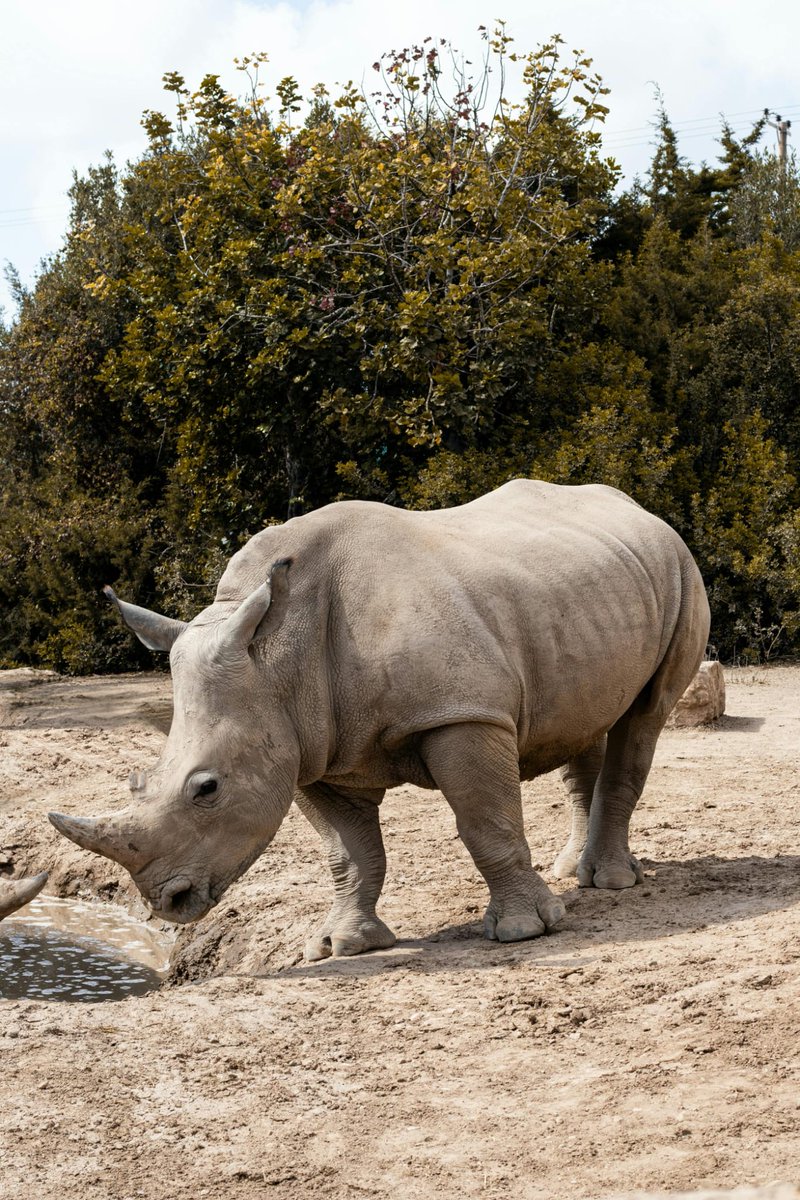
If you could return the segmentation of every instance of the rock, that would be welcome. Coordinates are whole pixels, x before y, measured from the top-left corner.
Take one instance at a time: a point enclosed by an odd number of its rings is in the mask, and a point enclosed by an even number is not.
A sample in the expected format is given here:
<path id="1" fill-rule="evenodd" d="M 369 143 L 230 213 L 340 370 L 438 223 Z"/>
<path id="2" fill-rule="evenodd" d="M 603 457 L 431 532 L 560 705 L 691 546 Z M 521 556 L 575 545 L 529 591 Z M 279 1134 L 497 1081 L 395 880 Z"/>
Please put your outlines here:
<path id="1" fill-rule="evenodd" d="M 722 666 L 718 661 L 706 661 L 701 664 L 699 671 L 675 706 L 667 722 L 668 727 L 686 727 L 699 726 L 714 721 L 725 713 L 725 684 Z"/>

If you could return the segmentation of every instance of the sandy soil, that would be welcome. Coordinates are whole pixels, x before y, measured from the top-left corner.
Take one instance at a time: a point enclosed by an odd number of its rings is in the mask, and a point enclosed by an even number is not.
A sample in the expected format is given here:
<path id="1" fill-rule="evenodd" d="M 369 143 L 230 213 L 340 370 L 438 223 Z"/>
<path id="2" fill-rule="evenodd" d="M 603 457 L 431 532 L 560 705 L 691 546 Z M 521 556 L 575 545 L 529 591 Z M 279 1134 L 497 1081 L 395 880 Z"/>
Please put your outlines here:
<path id="1" fill-rule="evenodd" d="M 204 921 L 177 938 L 171 985 L 145 996 L 97 1004 L 0 1001 L 0 1047 L 6 1102 L 0 1106 L 0 1169 L 4 1195 L 22 1200 L 171 1200 L 332 1197 L 484 1197 L 567 1200 L 797 1182 L 800 1175 L 800 941 L 800 813 L 796 750 L 800 736 L 800 667 L 728 672 L 728 714 L 711 729 L 665 731 L 644 799 L 635 814 L 632 846 L 646 862 L 646 884 L 620 894 L 583 891 L 549 877 L 549 864 L 566 836 L 567 820 L 559 779 L 549 775 L 525 787 L 527 829 L 535 859 L 569 906 L 562 933 L 505 948 L 479 936 L 485 888 L 455 833 L 452 815 L 440 796 L 402 787 L 386 798 L 384 820 L 389 866 L 382 913 L 401 938 L 392 951 L 311 966 L 300 961 L 302 942 L 326 909 L 330 891 L 316 837 L 294 809 L 270 850 Z M 0 677 L 0 843 L 7 871 L 50 868 L 52 891 L 138 902 L 115 868 L 59 839 L 42 817 L 47 808 L 89 813 L 127 802 L 127 773 L 157 756 L 162 736 L 149 724 L 169 690 L 166 677 L 149 675 L 72 681 L 8 673 Z M 769 1195 L 793 1196 L 791 1185 Z"/>

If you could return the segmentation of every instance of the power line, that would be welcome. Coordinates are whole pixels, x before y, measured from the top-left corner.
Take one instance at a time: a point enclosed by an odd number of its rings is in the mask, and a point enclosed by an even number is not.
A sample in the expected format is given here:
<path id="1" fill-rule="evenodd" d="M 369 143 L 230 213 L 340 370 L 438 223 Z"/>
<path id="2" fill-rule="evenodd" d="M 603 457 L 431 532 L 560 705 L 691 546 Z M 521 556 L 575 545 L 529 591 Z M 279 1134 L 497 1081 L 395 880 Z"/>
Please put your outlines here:
<path id="1" fill-rule="evenodd" d="M 47 224 L 67 217 L 68 213 L 65 209 L 59 212 L 55 212 L 48 217 L 40 217 L 24 218 L 8 221 L 0 221 L 0 229 L 6 229 L 21 228 L 26 226 Z"/>
<path id="2" fill-rule="evenodd" d="M 25 213 L 45 211 L 62 210 L 67 205 L 63 202 L 58 204 L 54 203 L 45 205 L 18 207 L 20 208 L 0 209 L 0 216 L 18 213 Z"/>
<path id="3" fill-rule="evenodd" d="M 726 114 L 722 113 L 714 117 L 707 117 L 691 119 L 681 122 L 670 122 L 670 126 L 676 134 L 681 134 L 686 130 L 686 137 L 699 136 L 721 129 L 721 125 L 733 118 L 757 113 L 762 117 L 764 110 L 746 110 L 741 113 Z M 625 135 L 634 135 L 649 132 L 656 132 L 658 127 L 654 121 L 649 124 L 624 130 L 609 130 L 608 137 L 604 141 L 623 139 L 627 140 Z M 782 112 L 796 115 L 800 110 L 800 105 L 783 106 Z M 738 122 L 733 132 L 741 131 L 746 128 L 748 123 L 743 124 Z M 706 129 L 696 130 L 688 128 L 694 125 L 702 125 Z M 632 144 L 642 144 L 640 140 L 630 142 Z M 750 123 L 755 124 L 756 120 Z"/>
<path id="4" fill-rule="evenodd" d="M 675 122 L 670 122 L 673 128 L 677 130 L 686 125 L 701 123 L 713 122 L 723 119 L 750 116 L 760 117 L 765 112 L 762 108 L 752 110 L 742 110 L 732 113 L 721 112 L 709 117 L 689 118 Z M 639 132 L 651 127 L 652 122 L 646 125 L 615 131 L 620 134 Z M 780 106 L 782 112 L 789 112 L 800 108 L 798 104 Z"/>
<path id="5" fill-rule="evenodd" d="M 643 146 L 653 146 L 657 140 L 657 135 L 654 131 L 650 138 L 620 142 L 616 142 L 603 138 L 603 144 L 606 149 L 631 149 Z M 713 130 L 684 134 L 680 139 L 681 143 L 690 140 L 701 138 L 707 139 L 713 134 Z M 748 132 L 748 126 L 739 128 L 731 126 L 731 131 L 734 135 Z"/>

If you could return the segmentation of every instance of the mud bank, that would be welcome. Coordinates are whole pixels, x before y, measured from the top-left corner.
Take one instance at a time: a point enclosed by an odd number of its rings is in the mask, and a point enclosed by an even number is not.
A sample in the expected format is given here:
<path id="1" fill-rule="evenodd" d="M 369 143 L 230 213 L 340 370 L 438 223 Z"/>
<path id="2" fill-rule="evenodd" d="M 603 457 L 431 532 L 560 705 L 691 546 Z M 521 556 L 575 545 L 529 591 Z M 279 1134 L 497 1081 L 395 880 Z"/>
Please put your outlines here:
<path id="1" fill-rule="evenodd" d="M 509 1197 L 518 1200 L 591 1200 L 798 1182 L 800 991 L 800 812 L 796 749 L 800 735 L 800 668 L 728 673 L 728 716 L 708 730 L 669 730 L 662 739 L 648 789 L 634 819 L 633 848 L 645 859 L 646 884 L 621 894 L 586 892 L 556 882 L 569 908 L 563 933 L 505 948 L 479 937 L 485 890 L 455 832 L 452 816 L 440 795 L 402 787 L 387 797 L 383 818 L 389 864 L 382 914 L 401 938 L 393 951 L 310 966 L 300 960 L 302 944 L 329 904 L 329 884 L 315 835 L 294 809 L 270 850 L 204 921 L 179 933 L 169 988 L 113 1003 L 0 1001 L 0 1045 L 4 1075 L 16 1104 L 0 1108 L 0 1168 L 7 1193 L 23 1200 L 99 1200 L 287 1197 Z M 136 891 L 120 871 L 59 838 L 43 817 L 49 807 L 80 814 L 125 805 L 128 773 L 156 758 L 163 738 L 153 725 L 170 690 L 163 674 L 77 681 L 9 679 L 0 677 L 0 870 L 50 870 L 52 892 L 112 898 L 144 916 Z M 531 847 L 545 874 L 568 828 L 559 781 L 551 775 L 525 786 L 526 820 Z"/>

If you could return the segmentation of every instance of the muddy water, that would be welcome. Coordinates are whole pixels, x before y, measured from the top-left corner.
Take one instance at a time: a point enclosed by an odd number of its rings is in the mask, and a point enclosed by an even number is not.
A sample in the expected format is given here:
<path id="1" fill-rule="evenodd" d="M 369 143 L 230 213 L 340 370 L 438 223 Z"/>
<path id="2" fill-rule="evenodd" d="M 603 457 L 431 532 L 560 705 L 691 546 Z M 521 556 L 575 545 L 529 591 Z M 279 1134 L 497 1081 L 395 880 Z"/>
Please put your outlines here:
<path id="1" fill-rule="evenodd" d="M 0 999 L 31 998 L 83 1003 L 114 1000 L 152 990 L 161 984 L 167 971 L 171 939 L 141 923 L 116 906 L 62 899 L 41 895 L 0 924 Z"/>

